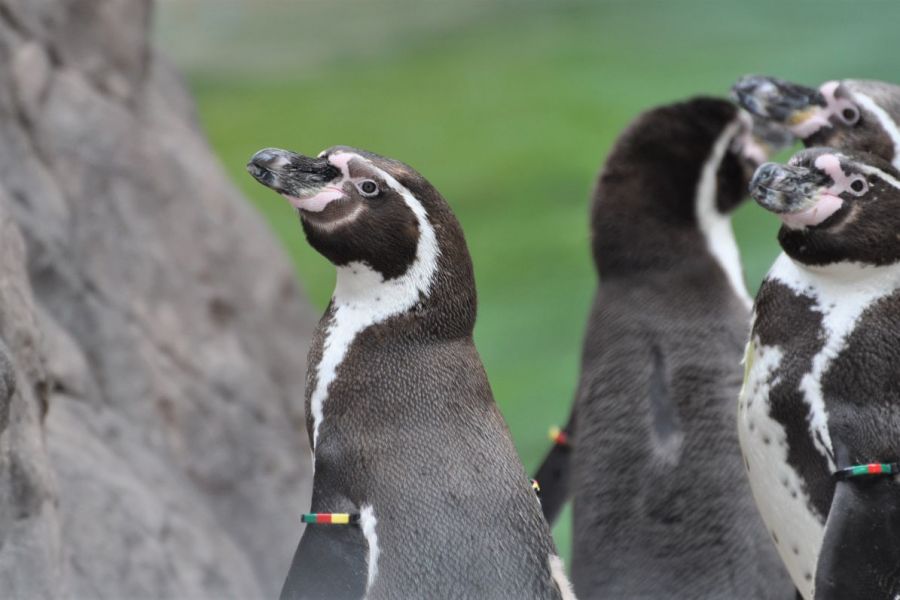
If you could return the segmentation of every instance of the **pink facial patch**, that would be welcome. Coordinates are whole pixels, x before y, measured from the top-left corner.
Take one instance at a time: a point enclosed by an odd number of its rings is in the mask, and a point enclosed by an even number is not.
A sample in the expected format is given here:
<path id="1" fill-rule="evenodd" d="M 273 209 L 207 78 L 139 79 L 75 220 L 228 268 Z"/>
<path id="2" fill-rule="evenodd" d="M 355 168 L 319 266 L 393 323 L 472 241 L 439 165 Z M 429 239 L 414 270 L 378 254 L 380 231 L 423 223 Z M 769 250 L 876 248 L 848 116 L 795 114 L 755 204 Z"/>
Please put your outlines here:
<path id="1" fill-rule="evenodd" d="M 853 178 L 847 176 L 843 171 L 841 167 L 839 158 L 833 154 L 824 154 L 816 158 L 814 166 L 829 175 L 835 183 L 828 189 L 828 193 L 839 194 L 851 189 L 850 185 Z"/>
<path id="2" fill-rule="evenodd" d="M 355 156 L 354 154 L 345 152 L 337 152 L 327 157 L 330 163 L 341 170 L 343 175 L 342 179 L 327 186 L 315 195 L 307 198 L 303 198 L 282 194 L 294 207 L 310 212 L 321 212 L 332 202 L 341 198 L 345 195 L 341 188 L 345 182 L 350 179 L 349 170 L 349 163 Z"/>
<path id="3" fill-rule="evenodd" d="M 324 189 L 315 195 L 307 198 L 300 198 L 285 194 L 281 194 L 296 208 L 311 212 L 320 212 L 324 210 L 329 203 L 344 196 L 344 192 L 337 188 L 329 186 Z"/>
<path id="4" fill-rule="evenodd" d="M 803 122 L 788 126 L 792 133 L 800 138 L 808 137 L 824 127 L 831 127 L 830 117 L 835 116 L 842 119 L 843 111 L 847 109 L 857 112 L 857 108 L 850 100 L 842 98 L 836 98 L 835 93 L 840 84 L 838 81 L 828 81 L 819 88 L 826 101 L 826 107 L 817 107 L 810 109 L 812 113 Z"/>
<path id="5" fill-rule="evenodd" d="M 836 196 L 829 194 L 822 194 L 813 206 L 805 210 L 795 213 L 783 214 L 779 215 L 783 223 L 789 227 L 796 229 L 800 229 L 804 227 L 817 225 L 823 222 L 829 217 L 839 210 L 843 205 L 842 199 Z"/>
<path id="6" fill-rule="evenodd" d="M 343 152 L 338 152 L 329 156 L 329 162 L 336 167 L 338 167 L 343 173 L 345 178 L 349 180 L 349 162 L 354 158 L 354 154 Z"/>

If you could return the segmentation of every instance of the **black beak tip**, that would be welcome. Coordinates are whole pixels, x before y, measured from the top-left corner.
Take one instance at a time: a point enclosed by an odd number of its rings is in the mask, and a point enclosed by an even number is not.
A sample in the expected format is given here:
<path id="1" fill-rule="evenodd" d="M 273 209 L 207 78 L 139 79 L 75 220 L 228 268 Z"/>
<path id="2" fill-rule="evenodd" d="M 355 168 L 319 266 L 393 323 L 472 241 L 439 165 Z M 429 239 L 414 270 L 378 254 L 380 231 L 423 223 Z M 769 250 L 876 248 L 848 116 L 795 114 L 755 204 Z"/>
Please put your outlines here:
<path id="1" fill-rule="evenodd" d="M 259 178 L 265 171 L 264 169 L 251 160 L 251 161 L 247 163 L 246 168 L 249 174 L 255 178 Z"/>
<path id="2" fill-rule="evenodd" d="M 747 75 L 740 78 L 731 88 L 731 97 L 734 100 L 747 111 L 757 116 L 764 117 L 768 116 L 764 101 L 760 96 L 760 90 L 771 90 L 775 85 L 776 80 L 771 77 L 756 75 Z"/>
<path id="3" fill-rule="evenodd" d="M 271 185 L 271 180 L 274 175 L 273 171 L 277 170 L 281 163 L 287 162 L 283 156 L 284 152 L 273 148 L 265 148 L 255 153 L 250 159 L 246 166 L 248 173 L 258 181 L 266 185 Z"/>
<path id="4" fill-rule="evenodd" d="M 272 182 L 272 175 L 270 171 L 256 162 L 252 160 L 246 164 L 247 171 L 255 180 L 264 185 L 270 186 Z"/>
<path id="5" fill-rule="evenodd" d="M 748 188 L 749 194 L 755 198 L 764 193 L 768 183 L 771 182 L 779 171 L 779 165 L 770 162 L 762 164 L 758 167 L 750 181 Z"/>

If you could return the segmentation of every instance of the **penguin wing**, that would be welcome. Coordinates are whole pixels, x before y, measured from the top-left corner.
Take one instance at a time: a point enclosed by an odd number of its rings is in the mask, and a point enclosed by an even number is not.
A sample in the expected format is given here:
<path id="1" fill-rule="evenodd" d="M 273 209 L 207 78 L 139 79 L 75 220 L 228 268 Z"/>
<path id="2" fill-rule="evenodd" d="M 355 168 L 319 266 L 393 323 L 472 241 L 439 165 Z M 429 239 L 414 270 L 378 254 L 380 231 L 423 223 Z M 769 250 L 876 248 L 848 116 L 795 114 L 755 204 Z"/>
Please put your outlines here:
<path id="1" fill-rule="evenodd" d="M 534 476 L 541 489 L 541 505 L 543 516 L 552 527 L 570 496 L 570 460 L 571 448 L 568 444 L 554 443 Z M 575 411 L 574 406 L 568 422 L 564 430 L 571 441 L 574 430 L 575 420 Z"/>
<path id="2" fill-rule="evenodd" d="M 307 527 L 302 536 L 280 596 L 280 600 L 358 600 L 365 595 L 367 580 L 367 545 L 358 527 L 334 525 L 313 525 Z"/>
<path id="3" fill-rule="evenodd" d="M 891 476 L 868 480 L 838 481 L 826 524 L 825 535 L 816 570 L 815 600 L 881 599 L 892 600 L 900 595 L 900 485 Z"/>

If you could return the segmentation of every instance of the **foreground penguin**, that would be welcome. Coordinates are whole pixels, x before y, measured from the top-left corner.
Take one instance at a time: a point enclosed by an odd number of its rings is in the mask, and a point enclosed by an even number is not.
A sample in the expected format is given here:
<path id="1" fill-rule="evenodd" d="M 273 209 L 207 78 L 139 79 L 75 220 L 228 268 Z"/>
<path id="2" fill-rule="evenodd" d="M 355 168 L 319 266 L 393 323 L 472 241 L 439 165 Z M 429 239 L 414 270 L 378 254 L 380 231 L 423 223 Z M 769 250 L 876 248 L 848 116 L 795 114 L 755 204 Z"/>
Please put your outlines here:
<path id="1" fill-rule="evenodd" d="M 733 86 L 733 95 L 743 107 L 755 115 L 780 123 L 789 128 L 807 147 L 824 146 L 870 153 L 886 158 L 896 168 L 900 168 L 900 87 L 883 82 L 854 80 L 830 81 L 815 89 L 771 77 L 759 76 L 745 76 Z"/>
<path id="2" fill-rule="evenodd" d="M 600 175 L 592 211 L 592 249 L 600 280 L 584 341 L 581 376 L 568 432 L 571 445 L 570 487 L 573 499 L 573 582 L 579 598 L 678 599 L 790 598 L 794 592 L 756 512 L 743 472 L 736 431 L 734 399 L 741 382 L 740 358 L 746 337 L 750 301 L 744 284 L 729 214 L 744 198 L 750 175 L 765 153 L 752 138 L 749 117 L 725 100 L 700 98 L 655 109 L 640 116 L 617 140 Z"/>
<path id="3" fill-rule="evenodd" d="M 765 208 L 778 214 L 783 222 L 778 238 L 783 251 L 758 292 L 746 362 L 747 373 L 739 402 L 739 433 L 754 497 L 783 560 L 804 598 L 852 600 L 895 600 L 900 592 L 900 483 L 896 480 L 900 458 L 900 185 L 900 173 L 880 156 L 816 147 L 799 153 L 786 166 L 767 164 L 759 168 L 751 184 L 751 195 Z"/>
<path id="4" fill-rule="evenodd" d="M 313 159 L 275 148 L 259 151 L 247 167 L 256 180 L 282 194 L 297 208 L 309 243 L 337 267 L 336 291 L 317 329 L 310 352 L 306 406 L 307 426 L 315 464 L 311 514 L 282 592 L 282 598 L 406 599 L 411 598 L 573 598 L 536 497 L 494 402 L 472 335 L 477 309 L 472 265 L 460 225 L 442 197 L 421 175 L 402 163 L 353 148 L 335 147 Z"/>

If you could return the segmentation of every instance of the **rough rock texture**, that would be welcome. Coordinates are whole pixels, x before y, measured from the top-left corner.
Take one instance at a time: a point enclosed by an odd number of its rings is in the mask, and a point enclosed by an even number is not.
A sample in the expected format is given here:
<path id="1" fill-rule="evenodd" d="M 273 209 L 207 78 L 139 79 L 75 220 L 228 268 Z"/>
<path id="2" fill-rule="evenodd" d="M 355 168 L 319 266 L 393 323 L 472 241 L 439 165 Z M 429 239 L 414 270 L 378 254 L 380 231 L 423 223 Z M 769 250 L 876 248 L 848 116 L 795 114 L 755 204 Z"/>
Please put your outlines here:
<path id="1" fill-rule="evenodd" d="M 199 131 L 183 84 L 148 43 L 150 0 L 0 0 L 0 598 L 264 598 L 278 593 L 299 535 L 298 515 L 307 502 L 310 460 L 303 430 L 302 408 L 306 346 L 314 320 L 303 302 L 287 261 L 256 214 L 229 184 Z"/>

